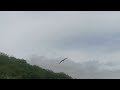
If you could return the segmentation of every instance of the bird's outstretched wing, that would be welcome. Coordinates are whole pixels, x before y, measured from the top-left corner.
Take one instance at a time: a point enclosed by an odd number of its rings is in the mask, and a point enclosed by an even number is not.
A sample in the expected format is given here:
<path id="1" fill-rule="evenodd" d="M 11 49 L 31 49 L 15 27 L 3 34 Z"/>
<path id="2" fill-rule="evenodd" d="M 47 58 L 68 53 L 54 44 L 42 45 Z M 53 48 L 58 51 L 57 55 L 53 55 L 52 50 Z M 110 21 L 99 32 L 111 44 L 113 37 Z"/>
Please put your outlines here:
<path id="1" fill-rule="evenodd" d="M 64 61 L 62 60 L 59 62 L 59 64 Z"/>

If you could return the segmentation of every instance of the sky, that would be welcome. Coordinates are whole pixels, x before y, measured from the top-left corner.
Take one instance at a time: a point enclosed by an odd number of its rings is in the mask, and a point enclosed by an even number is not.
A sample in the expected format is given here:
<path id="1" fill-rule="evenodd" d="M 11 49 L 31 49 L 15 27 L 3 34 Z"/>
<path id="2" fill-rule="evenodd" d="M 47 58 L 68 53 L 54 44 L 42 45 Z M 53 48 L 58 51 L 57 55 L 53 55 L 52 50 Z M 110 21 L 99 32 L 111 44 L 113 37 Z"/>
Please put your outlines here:
<path id="1" fill-rule="evenodd" d="M 71 60 L 75 62 L 80 62 L 96 60 L 102 63 L 116 63 L 116 64 L 120 63 L 120 12 L 118 11 L 0 11 L 0 51 L 19 58 L 28 58 L 32 55 L 35 55 L 44 56 L 48 58 L 52 58 L 67 57 Z"/>

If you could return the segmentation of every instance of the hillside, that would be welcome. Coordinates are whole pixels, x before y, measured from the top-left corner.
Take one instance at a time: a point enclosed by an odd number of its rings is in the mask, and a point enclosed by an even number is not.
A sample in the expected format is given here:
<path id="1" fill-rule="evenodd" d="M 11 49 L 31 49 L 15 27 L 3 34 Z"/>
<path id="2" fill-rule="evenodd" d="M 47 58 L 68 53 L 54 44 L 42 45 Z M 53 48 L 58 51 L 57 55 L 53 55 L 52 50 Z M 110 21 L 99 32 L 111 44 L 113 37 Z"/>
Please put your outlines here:
<path id="1" fill-rule="evenodd" d="M 0 54 L 0 79 L 72 79 L 71 77 L 61 72 L 62 73 L 56 73 L 50 70 L 41 68 L 41 67 L 35 65 L 31 65 L 27 63 L 24 59 L 18 59 L 14 57 L 6 55 L 7 54 L 1 53 Z"/>

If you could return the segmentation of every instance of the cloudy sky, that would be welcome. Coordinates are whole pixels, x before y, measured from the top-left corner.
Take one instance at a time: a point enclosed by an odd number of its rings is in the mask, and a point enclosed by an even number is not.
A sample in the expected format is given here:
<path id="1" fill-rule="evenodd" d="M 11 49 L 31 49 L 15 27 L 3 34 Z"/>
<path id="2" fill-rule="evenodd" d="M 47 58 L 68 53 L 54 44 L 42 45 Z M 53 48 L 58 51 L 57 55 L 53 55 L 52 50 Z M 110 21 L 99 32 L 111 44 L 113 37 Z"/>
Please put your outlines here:
<path id="1" fill-rule="evenodd" d="M 120 63 L 120 12 L 118 11 L 6 11 L 2 12 L 1 10 L 0 15 L 0 51 L 8 54 L 13 55 L 19 58 L 30 58 L 28 57 L 32 55 L 36 55 L 45 56 L 51 58 L 63 57 L 67 57 L 72 60 L 76 62 L 80 62 L 93 60 L 97 60 L 101 62 L 109 62 Z"/>

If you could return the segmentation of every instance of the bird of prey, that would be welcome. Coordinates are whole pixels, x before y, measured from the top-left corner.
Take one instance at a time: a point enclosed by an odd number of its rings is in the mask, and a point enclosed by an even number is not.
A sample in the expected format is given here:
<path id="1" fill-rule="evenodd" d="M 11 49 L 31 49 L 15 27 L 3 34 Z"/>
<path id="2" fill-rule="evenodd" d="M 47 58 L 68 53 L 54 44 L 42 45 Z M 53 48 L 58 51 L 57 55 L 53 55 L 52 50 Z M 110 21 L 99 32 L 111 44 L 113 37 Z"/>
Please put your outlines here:
<path id="1" fill-rule="evenodd" d="M 67 59 L 68 58 L 65 58 L 59 62 L 59 64 Z"/>

